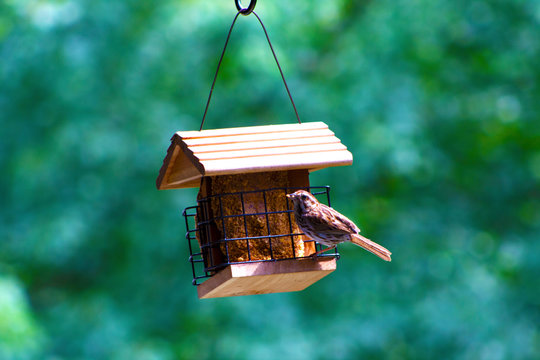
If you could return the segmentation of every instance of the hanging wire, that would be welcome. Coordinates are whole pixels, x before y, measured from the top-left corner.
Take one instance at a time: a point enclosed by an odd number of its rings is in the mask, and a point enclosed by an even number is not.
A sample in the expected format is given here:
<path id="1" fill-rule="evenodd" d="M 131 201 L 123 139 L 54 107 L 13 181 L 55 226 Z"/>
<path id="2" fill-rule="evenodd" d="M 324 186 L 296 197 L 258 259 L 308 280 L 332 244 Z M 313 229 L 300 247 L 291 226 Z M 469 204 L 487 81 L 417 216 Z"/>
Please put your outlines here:
<path id="1" fill-rule="evenodd" d="M 200 131 L 202 130 L 207 113 L 210 102 L 214 88 L 217 78 L 222 61 L 229 41 L 234 25 L 238 17 L 241 13 L 239 10 L 232 23 L 227 36 L 224 47 L 221 54 L 214 77 L 211 87 L 210 91 L 203 116 L 200 127 Z"/>
<path id="2" fill-rule="evenodd" d="M 284 75 L 266 29 L 261 19 L 253 10 L 257 0 L 252 0 L 247 8 L 242 8 L 239 0 L 235 0 L 238 11 L 234 18 L 229 30 L 217 67 L 208 98 L 201 123 L 200 132 L 203 128 L 204 124 L 213 92 L 217 78 L 230 38 L 233 29 L 237 19 L 240 14 L 246 16 L 252 13 L 255 15 L 261 25 L 269 45 L 271 51 L 275 60 L 289 98 L 293 107 L 297 120 L 301 124 L 297 109 L 291 94 Z"/>
<path id="3" fill-rule="evenodd" d="M 260 17 L 253 10 L 253 13 L 256 17 L 260 23 L 263 30 L 267 39 L 268 43 L 272 53 L 275 60 L 281 76 L 288 95 L 292 105 L 295 112 L 296 117 L 299 123 L 301 124 L 301 122 L 294 102 L 285 78 L 279 62 L 270 40 L 269 36 L 265 27 Z"/>

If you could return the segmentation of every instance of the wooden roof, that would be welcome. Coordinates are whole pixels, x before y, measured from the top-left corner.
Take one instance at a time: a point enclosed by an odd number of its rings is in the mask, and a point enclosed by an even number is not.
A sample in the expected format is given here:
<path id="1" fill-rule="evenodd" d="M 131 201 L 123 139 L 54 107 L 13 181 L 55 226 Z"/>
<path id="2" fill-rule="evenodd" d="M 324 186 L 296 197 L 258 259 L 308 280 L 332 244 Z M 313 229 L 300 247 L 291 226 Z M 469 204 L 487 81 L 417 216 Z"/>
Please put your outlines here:
<path id="1" fill-rule="evenodd" d="M 310 123 L 231 128 L 199 131 L 181 131 L 174 134 L 156 182 L 159 189 L 198 187 L 202 176 L 210 176 L 269 171 L 304 169 L 312 171 L 332 166 L 352 165 L 352 155 L 323 121 Z"/>

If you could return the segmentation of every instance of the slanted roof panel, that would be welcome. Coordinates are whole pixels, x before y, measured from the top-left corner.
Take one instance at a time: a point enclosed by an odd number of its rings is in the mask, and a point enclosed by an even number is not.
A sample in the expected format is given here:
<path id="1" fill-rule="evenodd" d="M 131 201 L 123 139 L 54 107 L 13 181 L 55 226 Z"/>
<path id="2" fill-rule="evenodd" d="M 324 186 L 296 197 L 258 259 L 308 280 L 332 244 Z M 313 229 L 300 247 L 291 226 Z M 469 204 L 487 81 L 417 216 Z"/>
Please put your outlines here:
<path id="1" fill-rule="evenodd" d="M 233 151 L 223 151 L 203 152 L 193 151 L 194 156 L 204 165 L 207 160 L 221 160 L 238 158 L 257 157 L 267 157 L 276 155 L 299 154 L 308 154 L 342 150 L 348 149 L 341 143 L 330 143 L 328 144 L 305 145 L 287 146 L 257 147 Z M 208 171 L 206 165 L 205 167 L 206 171 Z"/>
<path id="2" fill-rule="evenodd" d="M 191 148 L 200 146 L 204 146 L 218 144 L 231 144 L 247 142 L 271 141 L 293 139 L 325 137 L 335 137 L 334 133 L 328 129 L 310 129 L 306 130 L 296 130 L 277 132 L 258 133 L 250 134 L 227 135 L 212 137 L 188 138 L 184 138 L 178 132 L 177 134 L 183 141 L 187 145 Z"/>
<path id="3" fill-rule="evenodd" d="M 296 124 L 272 125 L 243 127 L 216 129 L 197 131 L 180 131 L 175 133 L 185 139 L 206 138 L 213 137 L 232 136 L 249 134 L 287 132 L 297 130 L 301 130 L 328 129 L 328 126 L 322 122 L 310 122 L 308 123 Z"/>
<path id="4" fill-rule="evenodd" d="M 301 169 L 315 170 L 331 166 L 351 165 L 353 156 L 328 127 L 321 121 L 311 123 L 262 126 L 195 131 L 177 132 L 173 137 L 157 181 L 158 189 L 189 187 L 195 186 L 199 177 L 255 172 Z"/>
<path id="5" fill-rule="evenodd" d="M 211 176 L 245 173 L 255 172 L 270 171 L 291 170 L 302 169 L 317 170 L 325 167 L 349 165 L 352 163 L 352 154 L 346 150 L 344 151 L 322 152 L 313 153 L 291 154 L 282 154 L 278 155 L 243 158 L 212 160 L 204 161 L 206 171 L 205 176 Z"/>
<path id="6" fill-rule="evenodd" d="M 212 144 L 201 146 L 190 146 L 191 150 L 198 154 L 210 152 L 247 150 L 258 149 L 282 147 L 286 147 L 308 145 L 341 144 L 340 140 L 337 137 L 333 136 L 308 137 L 285 139 L 278 139 L 271 141 L 249 141 L 232 143 Z"/>

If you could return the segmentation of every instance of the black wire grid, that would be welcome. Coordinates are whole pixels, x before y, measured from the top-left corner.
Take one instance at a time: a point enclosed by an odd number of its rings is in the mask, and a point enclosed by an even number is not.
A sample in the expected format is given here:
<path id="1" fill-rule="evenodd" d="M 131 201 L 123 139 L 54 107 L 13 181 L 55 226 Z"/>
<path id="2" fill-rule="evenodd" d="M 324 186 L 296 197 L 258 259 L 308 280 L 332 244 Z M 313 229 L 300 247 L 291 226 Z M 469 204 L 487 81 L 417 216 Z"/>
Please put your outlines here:
<path id="1" fill-rule="evenodd" d="M 290 193 L 301 189 L 309 191 L 317 197 L 319 201 L 330 206 L 330 186 L 314 187 L 294 188 L 284 187 L 252 191 L 238 192 L 215 195 L 205 198 L 198 199 L 198 205 L 185 208 L 183 212 L 187 231 L 185 236 L 188 242 L 190 253 L 189 260 L 192 266 L 193 280 L 193 285 L 198 285 L 221 269 L 232 264 L 288 260 L 306 258 L 305 256 L 297 256 L 295 252 L 294 239 L 304 233 L 294 233 L 292 223 L 294 216 L 291 202 L 286 200 L 287 209 L 279 211 L 269 211 L 267 204 L 267 192 L 283 192 L 283 197 Z M 289 233 L 283 234 L 271 234 L 269 214 L 287 214 L 289 229 Z M 275 258 L 272 249 L 272 241 L 290 237 L 293 257 L 285 258 Z M 250 245 L 250 240 L 264 241 L 268 242 L 270 259 L 264 260 L 251 260 Z M 248 236 L 248 228 L 246 219 L 254 216 L 265 216 L 267 234 L 257 234 L 257 236 Z M 227 237 L 226 218 L 241 218 L 244 225 L 245 237 Z M 247 213 L 243 197 L 252 195 L 260 194 L 264 203 L 264 212 Z M 248 260 L 242 261 L 236 261 L 229 255 L 229 244 L 240 241 L 246 242 Z M 222 198 L 231 196 L 238 197 L 241 204 L 241 214 L 224 215 Z M 219 214 L 210 214 L 210 199 L 219 203 Z M 339 259 L 337 248 L 332 252 L 319 254 L 318 257 L 332 257 Z M 218 222 L 223 230 L 217 233 L 215 229 Z M 315 247 L 317 251 L 325 248 L 315 242 Z M 312 239 L 305 242 L 313 242 Z"/>

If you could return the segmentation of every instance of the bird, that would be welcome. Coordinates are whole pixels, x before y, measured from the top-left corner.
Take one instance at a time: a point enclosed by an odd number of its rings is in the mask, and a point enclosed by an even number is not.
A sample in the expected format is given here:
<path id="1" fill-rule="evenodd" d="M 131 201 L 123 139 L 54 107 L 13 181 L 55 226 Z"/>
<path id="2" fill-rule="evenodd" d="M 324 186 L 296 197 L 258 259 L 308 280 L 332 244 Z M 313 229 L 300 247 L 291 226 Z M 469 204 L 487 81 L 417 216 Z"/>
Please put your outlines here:
<path id="1" fill-rule="evenodd" d="M 296 223 L 302 232 L 314 240 L 328 247 L 313 254 L 312 257 L 316 258 L 318 254 L 333 249 L 340 243 L 349 241 L 361 247 L 386 261 L 391 261 L 391 252 L 382 246 L 359 234 L 360 230 L 352 221 L 334 209 L 324 204 L 322 204 L 310 193 L 304 190 L 299 190 L 285 196 L 292 201 L 294 205 L 293 211 Z"/>

